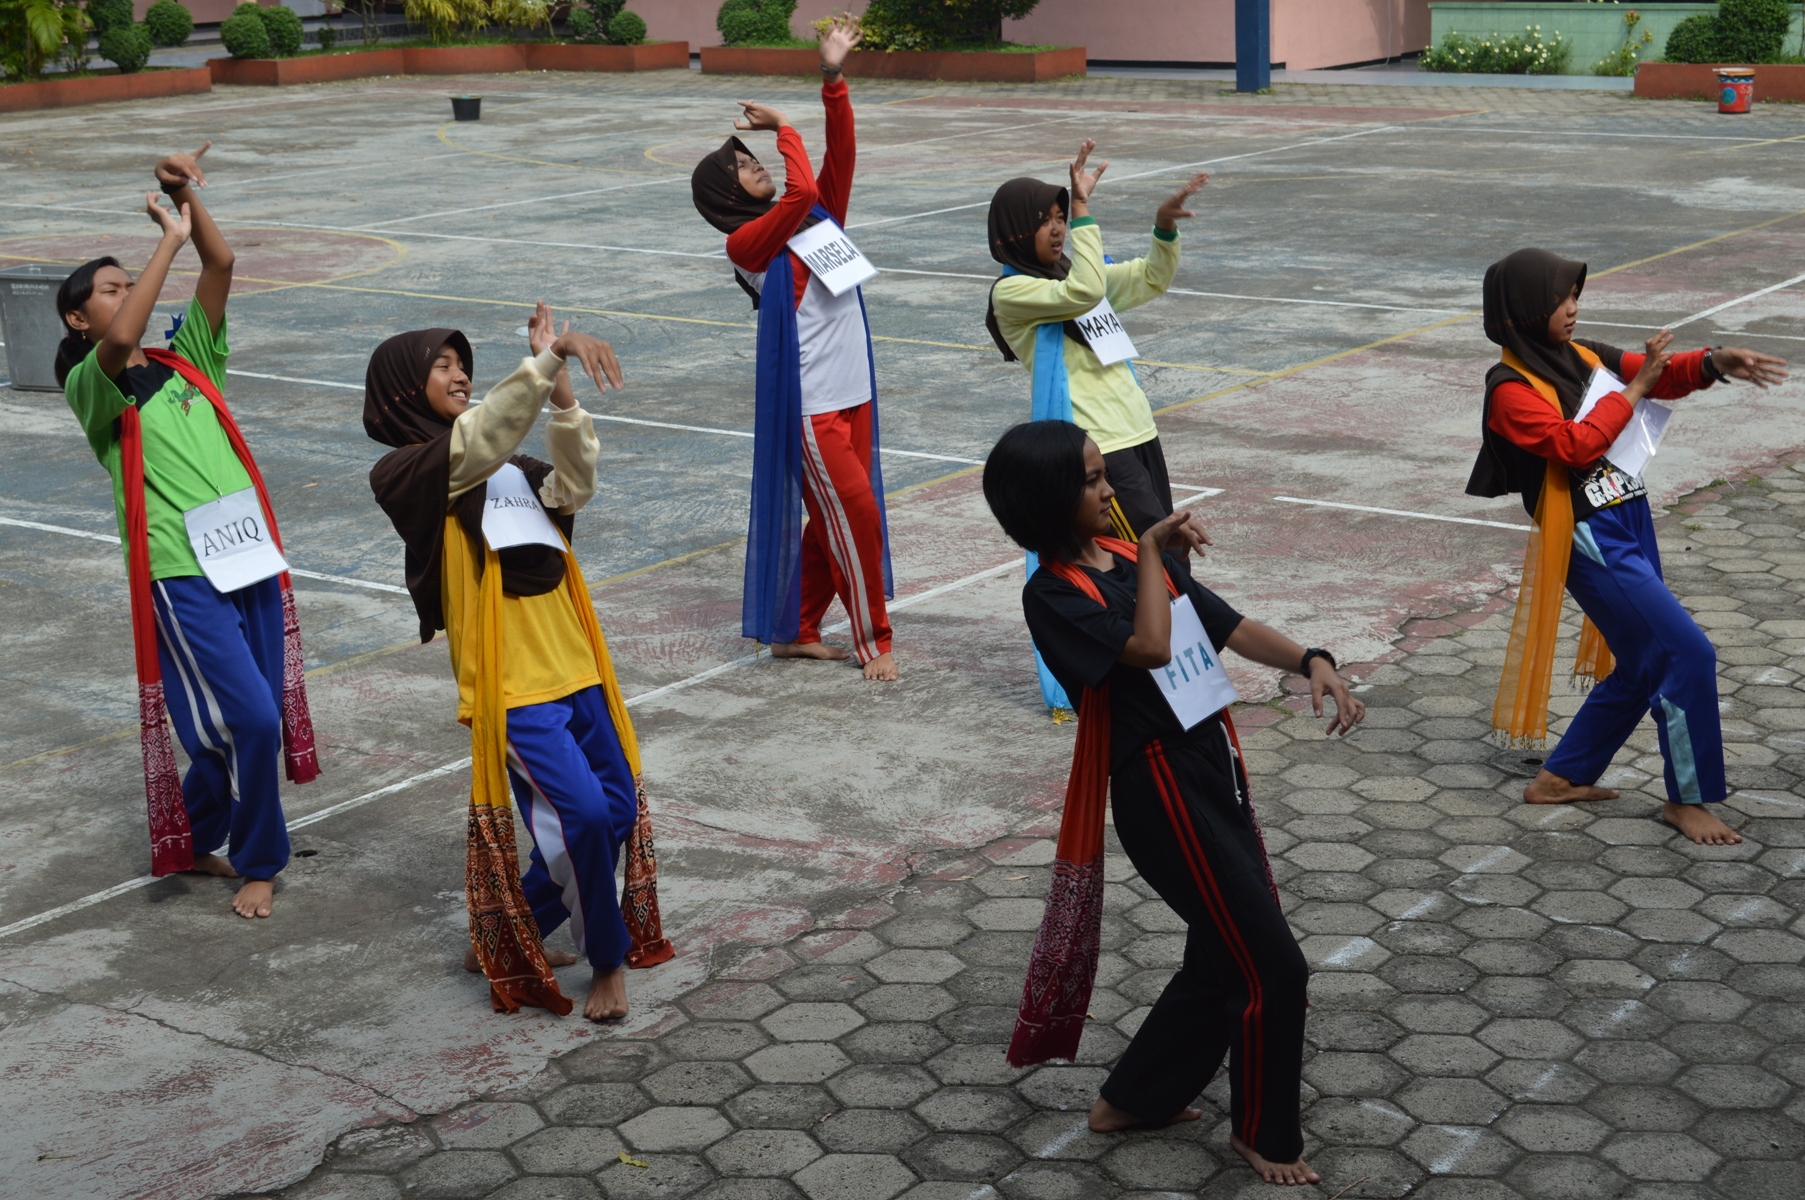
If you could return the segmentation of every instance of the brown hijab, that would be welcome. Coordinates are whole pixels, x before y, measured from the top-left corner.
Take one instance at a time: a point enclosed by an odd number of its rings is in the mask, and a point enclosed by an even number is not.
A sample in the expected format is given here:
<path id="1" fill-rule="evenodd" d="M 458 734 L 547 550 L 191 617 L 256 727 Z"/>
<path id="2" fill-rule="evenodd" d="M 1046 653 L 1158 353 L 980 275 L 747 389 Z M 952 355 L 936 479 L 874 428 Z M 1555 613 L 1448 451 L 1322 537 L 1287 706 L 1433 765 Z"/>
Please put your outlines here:
<path id="1" fill-rule="evenodd" d="M 739 184 L 737 153 L 743 153 L 757 161 L 755 156 L 737 136 L 727 138 L 723 145 L 700 161 L 692 173 L 692 199 L 697 210 L 713 227 L 729 235 L 774 207 L 774 200 L 757 200 L 746 194 Z"/>
<path id="2" fill-rule="evenodd" d="M 375 440 L 394 448 L 371 469 L 370 482 L 375 496 L 405 545 L 405 581 L 421 624 L 421 641 L 428 641 L 445 625 L 440 585 L 445 515 L 454 506 L 466 535 L 471 538 L 480 572 L 485 484 L 467 490 L 453 503 L 449 500 L 451 423 L 432 409 L 424 387 L 441 346 L 451 345 L 468 375 L 473 371 L 473 354 L 464 334 L 448 328 L 402 332 L 378 346 L 366 370 L 365 430 Z M 499 551 L 505 593 L 528 596 L 550 592 L 564 579 L 565 557 L 547 546 L 522 546 Z M 522 454 L 509 459 L 525 473 L 535 492 L 552 469 L 550 464 Z M 567 539 L 573 534 L 573 518 L 550 512 Z"/>
<path id="3" fill-rule="evenodd" d="M 1544 249 L 1527 248 L 1516 251 L 1488 267 L 1483 284 L 1483 328 L 1489 340 L 1508 349 L 1555 389 L 1566 417 L 1572 420 L 1588 386 L 1592 370 L 1569 344 L 1556 344 L 1547 337 L 1548 319 L 1576 286 L 1583 291 L 1588 265 L 1560 257 Z M 1497 382 L 1488 379 L 1488 392 Z M 1503 367 L 1512 377 L 1518 373 Z"/>
<path id="4" fill-rule="evenodd" d="M 1040 263 L 1035 251 L 1035 236 L 1056 205 L 1069 217 L 1071 208 L 1068 188 L 1023 176 L 1006 182 L 994 194 L 987 217 L 990 248 L 993 259 L 1026 275 L 1049 280 L 1064 280 L 1071 267 L 1069 256 L 1062 255 L 1053 265 Z M 1019 361 L 998 327 L 992 296 L 987 312 L 986 326 L 1006 362 Z M 1064 322 L 1065 335 L 1081 344 L 1088 345 L 1075 321 Z"/>

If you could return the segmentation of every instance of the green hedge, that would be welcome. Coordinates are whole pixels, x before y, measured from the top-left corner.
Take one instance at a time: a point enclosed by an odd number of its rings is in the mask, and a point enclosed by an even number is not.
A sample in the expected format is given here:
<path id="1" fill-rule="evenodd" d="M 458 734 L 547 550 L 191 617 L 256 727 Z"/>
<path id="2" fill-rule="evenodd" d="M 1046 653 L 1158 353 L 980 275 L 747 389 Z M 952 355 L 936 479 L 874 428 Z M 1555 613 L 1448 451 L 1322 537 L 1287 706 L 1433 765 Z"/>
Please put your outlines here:
<path id="1" fill-rule="evenodd" d="M 155 46 L 170 48 L 184 45 L 192 33 L 194 22 L 189 10 L 175 0 L 157 0 L 146 12 L 144 26 Z"/>

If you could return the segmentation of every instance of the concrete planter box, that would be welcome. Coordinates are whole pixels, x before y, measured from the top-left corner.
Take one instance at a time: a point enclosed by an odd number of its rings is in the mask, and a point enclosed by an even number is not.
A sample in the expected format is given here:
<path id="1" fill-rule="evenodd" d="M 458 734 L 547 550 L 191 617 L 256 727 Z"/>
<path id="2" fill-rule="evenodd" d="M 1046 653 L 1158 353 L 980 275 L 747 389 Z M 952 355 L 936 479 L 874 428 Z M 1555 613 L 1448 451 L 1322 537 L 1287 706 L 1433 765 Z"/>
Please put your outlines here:
<path id="1" fill-rule="evenodd" d="M 213 78 L 205 68 L 180 68 L 69 79 L 56 79 L 0 85 L 0 112 L 9 112 L 116 102 L 210 92 Z"/>
<path id="2" fill-rule="evenodd" d="M 1653 41 L 1642 49 L 1644 60 L 1660 58 L 1672 29 L 1690 15 L 1716 12 L 1716 3 L 1590 4 L 1567 2 L 1535 3 L 1497 3 L 1445 0 L 1430 3 L 1430 46 L 1437 46 L 1450 31 L 1468 35 L 1517 34 L 1537 24 L 1545 38 L 1557 32 L 1574 47 L 1569 73 L 1589 75 L 1591 67 L 1624 44 L 1624 12 L 1633 8 L 1642 16 L 1636 34 L 1645 30 L 1653 34 Z M 1796 49 L 1800 37 L 1799 14 L 1796 4 L 1786 46 Z"/>
<path id="3" fill-rule="evenodd" d="M 1086 51 L 1082 46 L 1032 52 L 938 51 L 851 52 L 844 68 L 847 77 L 992 82 L 1040 82 L 1086 73 Z M 701 71 L 712 74 L 819 76 L 819 54 L 815 48 L 702 47 Z"/>
<path id="4" fill-rule="evenodd" d="M 1720 90 L 1719 82 L 1714 72 L 1718 66 L 1733 66 L 1737 64 L 1643 63 L 1635 78 L 1634 94 L 1640 98 L 1717 100 Z M 1779 100 L 1805 102 L 1805 65 L 1768 64 L 1749 67 L 1755 74 L 1753 99 L 1757 102 Z"/>
<path id="5" fill-rule="evenodd" d="M 533 70 L 624 72 L 688 67 L 688 43 L 665 42 L 628 46 L 533 43 L 464 47 L 416 47 L 368 50 L 280 59 L 213 58 L 207 62 L 213 83 L 262 86 L 279 86 L 391 75 L 449 75 L 502 73 Z"/>

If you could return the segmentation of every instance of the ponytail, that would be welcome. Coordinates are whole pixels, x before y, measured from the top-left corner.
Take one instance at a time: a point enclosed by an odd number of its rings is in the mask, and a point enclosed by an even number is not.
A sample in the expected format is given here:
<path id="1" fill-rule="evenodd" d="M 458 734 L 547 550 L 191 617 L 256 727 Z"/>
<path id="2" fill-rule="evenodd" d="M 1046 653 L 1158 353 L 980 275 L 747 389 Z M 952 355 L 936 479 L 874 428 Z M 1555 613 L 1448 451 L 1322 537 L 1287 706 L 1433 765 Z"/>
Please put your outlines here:
<path id="1" fill-rule="evenodd" d="M 105 256 L 83 264 L 75 269 L 59 287 L 56 298 L 57 310 L 64 329 L 64 336 L 57 346 L 54 371 L 59 388 L 65 384 L 68 375 L 93 349 L 86 337 L 69 325 L 66 319 L 67 314 L 81 311 L 92 295 L 94 276 L 101 267 L 121 267 L 113 256 Z"/>

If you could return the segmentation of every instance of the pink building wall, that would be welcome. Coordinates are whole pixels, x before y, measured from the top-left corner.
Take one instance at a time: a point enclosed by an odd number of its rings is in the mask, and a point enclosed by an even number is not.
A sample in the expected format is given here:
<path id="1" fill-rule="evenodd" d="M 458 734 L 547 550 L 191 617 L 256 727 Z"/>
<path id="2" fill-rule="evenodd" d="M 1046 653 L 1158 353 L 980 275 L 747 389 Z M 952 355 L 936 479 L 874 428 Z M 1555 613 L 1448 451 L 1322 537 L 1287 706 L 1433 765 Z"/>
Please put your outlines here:
<path id="1" fill-rule="evenodd" d="M 1117 0 L 1103 5 L 1090 0 L 1044 0 L 1025 20 L 1005 22 L 1005 37 L 1014 42 L 1085 46 L 1091 60 L 1230 63 L 1234 58 L 1233 23 L 1234 0 Z M 1311 69 L 1375 60 L 1423 49 L 1429 38 L 1429 0 L 1272 0 L 1272 60 L 1293 69 Z M 650 38 L 687 40 L 693 50 L 720 42 L 713 22 L 720 0 L 629 0 L 628 6 L 646 19 Z M 837 4 L 829 0 L 801 0 L 790 24 L 798 37 L 809 37 L 809 22 L 844 8 L 862 12 L 865 0 Z"/>

